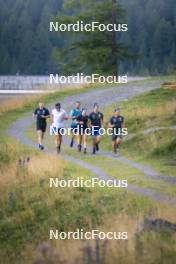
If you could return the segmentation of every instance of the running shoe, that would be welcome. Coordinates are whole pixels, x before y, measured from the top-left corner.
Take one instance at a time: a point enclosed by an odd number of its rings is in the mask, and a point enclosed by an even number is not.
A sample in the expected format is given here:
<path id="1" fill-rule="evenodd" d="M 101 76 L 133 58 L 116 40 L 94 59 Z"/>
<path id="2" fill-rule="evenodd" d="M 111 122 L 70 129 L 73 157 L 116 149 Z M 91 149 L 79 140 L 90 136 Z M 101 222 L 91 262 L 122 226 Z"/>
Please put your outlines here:
<path id="1" fill-rule="evenodd" d="M 42 144 L 40 148 L 42 150 L 44 150 L 44 146 Z"/>
<path id="2" fill-rule="evenodd" d="M 78 145 L 78 151 L 81 152 L 81 150 L 82 146 L 80 145 Z"/>
<path id="3" fill-rule="evenodd" d="M 88 153 L 87 152 L 87 149 L 85 147 L 84 149 L 84 154 Z"/>
<path id="4" fill-rule="evenodd" d="M 57 154 L 59 154 L 61 150 L 60 147 L 60 145 L 56 147 Z"/>

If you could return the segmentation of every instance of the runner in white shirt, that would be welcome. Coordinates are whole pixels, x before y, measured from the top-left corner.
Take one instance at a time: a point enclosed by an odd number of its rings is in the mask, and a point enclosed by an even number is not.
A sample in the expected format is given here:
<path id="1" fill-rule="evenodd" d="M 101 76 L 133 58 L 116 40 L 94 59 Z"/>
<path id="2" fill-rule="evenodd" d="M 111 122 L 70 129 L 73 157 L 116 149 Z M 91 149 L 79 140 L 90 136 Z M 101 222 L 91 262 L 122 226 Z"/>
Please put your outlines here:
<path id="1" fill-rule="evenodd" d="M 52 126 L 55 131 L 55 142 L 58 155 L 59 154 L 61 150 L 62 136 L 59 129 L 64 128 L 64 121 L 68 119 L 68 116 L 65 110 L 61 109 L 61 107 L 60 103 L 56 103 L 55 106 L 55 108 L 53 109 L 51 114 L 52 118 Z"/>

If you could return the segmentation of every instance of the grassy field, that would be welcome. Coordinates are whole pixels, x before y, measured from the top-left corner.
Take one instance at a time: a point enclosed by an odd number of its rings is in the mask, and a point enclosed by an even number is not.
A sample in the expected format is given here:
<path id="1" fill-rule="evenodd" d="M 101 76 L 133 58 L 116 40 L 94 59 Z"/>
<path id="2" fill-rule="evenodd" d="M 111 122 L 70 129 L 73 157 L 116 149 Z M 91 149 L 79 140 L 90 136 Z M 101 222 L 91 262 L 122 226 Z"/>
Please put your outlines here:
<path id="1" fill-rule="evenodd" d="M 27 264 L 34 263 L 49 264 L 64 263 L 60 260 L 65 260 L 65 263 L 99 263 L 110 264 L 116 263 L 131 264 L 175 263 L 176 241 L 174 233 L 166 229 L 156 230 L 142 228 L 145 217 L 166 219 L 171 222 L 175 222 L 175 208 L 156 202 L 149 198 L 116 188 L 111 189 L 105 188 L 90 189 L 86 188 L 77 188 L 65 189 L 49 188 L 49 178 L 74 179 L 80 176 L 88 179 L 92 176 L 91 172 L 73 163 L 64 161 L 61 157 L 39 152 L 24 146 L 6 136 L 6 130 L 12 122 L 34 108 L 39 97 L 23 102 L 15 102 L 9 106 L 4 104 L 0 113 L 1 118 L 0 129 L 1 140 L 0 157 L 0 239 L 0 264 Z M 86 230 L 97 229 L 108 231 L 128 231 L 129 241 L 95 242 L 91 240 L 89 244 L 79 241 L 49 241 L 49 228 L 58 229 L 62 231 L 73 231 L 80 227 Z M 144 186 L 161 190 L 161 186 L 157 186 L 157 182 L 145 180 L 142 173 L 138 170 L 106 158 L 102 159 L 97 157 L 93 164 L 100 166 L 114 177 L 125 177 L 131 182 Z M 47 104 L 57 97 L 59 101 L 66 96 L 80 92 L 79 90 L 63 92 L 58 94 L 42 97 Z M 124 142 L 122 150 L 126 155 L 132 151 L 133 147 Z M 165 193 L 174 195 L 174 188 L 162 183 L 165 188 Z M 147 158 L 144 154 L 139 161 L 146 162 L 152 161 L 155 165 L 155 158 Z M 125 101 L 121 106 L 128 123 L 132 117 L 125 113 Z M 77 157 L 77 152 L 65 148 L 66 152 Z M 25 165 L 19 165 L 19 159 L 26 159 L 30 158 L 29 162 L 25 161 Z M 109 149 L 109 139 L 104 139 L 106 148 Z M 131 156 L 138 160 L 138 154 L 136 150 Z M 157 105 L 165 104 L 165 99 L 161 98 Z M 106 119 L 113 108 L 106 109 Z M 92 163 L 92 157 L 83 157 L 88 162 Z M 176 95 L 167 95 L 168 101 Z M 140 126 L 131 130 L 135 134 Z M 141 103 L 140 98 L 135 98 L 136 103 Z M 53 143 L 50 138 L 48 142 L 49 147 Z M 133 100 L 129 100 L 129 107 L 133 104 Z M 175 122 L 170 120 L 170 125 Z M 96 255 L 100 254 L 100 260 Z M 153 103 L 153 107 L 158 107 Z M 146 123 L 144 127 L 149 127 Z M 83 87 L 82 92 L 86 91 Z M 113 168 L 110 172 L 109 167 Z"/>
<path id="2" fill-rule="evenodd" d="M 91 155 L 85 156 L 81 156 L 81 158 L 79 153 L 75 153 L 75 150 L 65 149 L 67 150 L 65 150 L 68 154 L 81 159 L 89 163 L 102 168 L 108 175 L 116 179 L 123 180 L 123 179 L 127 179 L 129 184 L 134 184 L 144 188 L 148 188 L 159 191 L 161 193 L 166 194 L 172 197 L 176 197 L 176 189 L 175 185 L 172 185 L 162 180 L 158 180 L 149 178 L 144 176 L 144 173 L 140 170 L 131 166 L 132 165 L 125 164 L 117 159 L 113 159 L 109 157 L 105 157 L 99 156 L 97 155 L 96 159 Z"/>
<path id="3" fill-rule="evenodd" d="M 161 173 L 167 175 L 175 176 L 176 164 L 176 141 L 175 130 L 167 129 L 154 132 L 144 136 L 141 132 L 149 128 L 162 127 L 167 127 L 172 126 L 176 124 L 176 89 L 167 89 L 161 88 L 142 95 L 140 95 L 128 101 L 126 101 L 120 104 L 121 110 L 121 114 L 125 116 L 126 122 L 126 126 L 128 129 L 128 133 L 135 134 L 135 136 L 130 140 L 124 141 L 122 149 L 122 153 L 128 157 L 137 161 L 144 163 L 150 164 L 154 167 Z M 114 105 L 106 110 L 106 121 L 116 105 Z M 109 149 L 109 143 L 107 138 L 105 138 L 105 144 L 107 149 Z"/>
<path id="4" fill-rule="evenodd" d="M 37 249 L 47 245 L 52 248 L 57 249 L 61 258 L 68 260 L 68 263 L 74 263 L 75 253 L 81 264 L 85 256 L 80 249 L 85 246 L 85 243 L 69 241 L 64 242 L 58 241 L 51 243 L 48 238 L 49 228 L 58 229 L 62 231 L 76 230 L 78 228 L 83 228 L 88 231 L 92 229 L 109 230 L 128 231 L 129 238 L 129 242 L 109 242 L 107 246 L 108 254 L 107 252 L 108 259 L 106 263 L 113 263 L 114 259 L 118 260 L 122 259 L 124 264 L 131 260 L 135 264 L 136 258 L 140 258 L 141 251 L 146 249 L 151 251 L 148 244 L 152 242 L 153 246 L 152 253 L 157 259 L 161 257 L 159 253 L 155 256 L 155 251 L 158 247 L 157 239 L 164 237 L 166 232 L 157 233 L 153 231 L 140 233 L 139 230 L 146 216 L 164 218 L 174 222 L 174 210 L 167 206 L 163 206 L 155 202 L 148 198 L 142 197 L 132 193 L 117 189 L 99 188 L 94 189 L 80 188 L 63 189 L 49 188 L 49 178 L 72 179 L 81 176 L 88 179 L 93 176 L 89 171 L 73 164 L 64 161 L 60 158 L 42 153 L 38 153 L 34 154 L 30 153 L 30 161 L 23 166 L 17 165 L 16 160 L 12 161 L 12 155 L 10 162 L 1 164 L 0 192 L 1 209 L 0 212 L 1 217 L 0 224 L 0 255 L 1 263 L 33 263 L 32 260 L 37 259 L 40 254 Z M 166 239 L 159 245 L 163 247 L 165 258 L 168 253 L 166 244 L 169 239 L 170 246 L 170 256 L 174 259 L 175 246 L 173 233 L 168 233 Z M 91 241 L 92 255 L 96 247 L 93 241 Z M 105 250 L 103 244 L 100 244 L 101 251 Z M 47 256 L 43 255 L 39 257 L 44 260 Z M 140 243 L 140 251 L 135 243 Z M 145 257 L 142 259 L 144 263 L 148 263 Z M 68 257 L 68 251 L 73 258 Z M 116 251 L 118 246 L 118 256 Z M 55 258 L 54 263 L 58 263 Z M 128 257 L 125 256 L 128 251 Z M 49 262 L 40 262 L 43 263 L 51 263 Z"/>
<path id="5" fill-rule="evenodd" d="M 129 135 L 134 134 L 133 139 L 124 142 L 120 152 L 129 158 L 144 164 L 148 164 L 154 167 L 159 173 L 170 176 L 175 176 L 176 162 L 175 130 L 167 129 L 151 133 L 148 135 L 143 135 L 142 132 L 147 129 L 157 127 L 168 127 L 176 124 L 176 91 L 172 89 L 165 89 L 161 88 L 145 94 L 140 95 L 130 100 L 124 102 L 119 105 L 126 120 L 126 126 L 128 129 Z M 69 154 L 82 159 L 90 163 L 94 162 L 94 164 L 99 166 L 116 178 L 122 178 L 126 177 L 130 183 L 134 183 L 141 186 L 157 190 L 171 196 L 175 196 L 176 192 L 175 186 L 162 181 L 153 180 L 149 178 L 145 178 L 142 172 L 117 160 L 116 161 L 109 158 L 101 157 L 94 159 L 91 156 L 83 157 L 66 147 L 65 147 L 64 151 Z M 105 110 L 105 124 L 107 123 L 109 118 L 112 114 L 114 109 L 117 105 L 115 104 Z M 102 147 L 106 150 L 111 151 L 110 137 L 104 137 L 103 140 Z M 34 139 L 34 126 L 32 126 L 28 132 L 27 130 L 27 135 L 32 139 Z M 48 147 L 54 147 L 53 140 L 50 136 L 46 142 Z M 91 140 L 89 140 L 89 144 L 91 144 Z M 103 158 L 103 163 L 101 163 Z"/>

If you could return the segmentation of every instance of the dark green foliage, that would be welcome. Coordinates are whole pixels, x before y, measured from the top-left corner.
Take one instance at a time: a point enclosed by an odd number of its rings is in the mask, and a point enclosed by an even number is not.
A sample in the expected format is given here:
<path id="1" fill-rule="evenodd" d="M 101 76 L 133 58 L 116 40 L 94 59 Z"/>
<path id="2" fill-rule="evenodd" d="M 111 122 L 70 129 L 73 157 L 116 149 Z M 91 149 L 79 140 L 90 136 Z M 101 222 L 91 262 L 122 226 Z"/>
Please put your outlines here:
<path id="1" fill-rule="evenodd" d="M 120 0 L 120 1 L 127 12 L 128 23 L 129 27 L 129 31 L 125 34 L 121 34 L 121 40 L 125 43 L 130 43 L 131 47 L 131 52 L 136 56 L 136 60 L 124 62 L 121 66 L 121 70 L 124 71 L 124 70 L 134 74 L 149 74 L 153 75 L 162 74 L 172 73 L 176 68 L 176 0 L 170 0 L 166 1 L 162 0 L 147 0 L 124 0 L 126 1 Z"/>
<path id="2" fill-rule="evenodd" d="M 97 28 L 95 31 L 87 32 L 86 31 L 77 33 L 74 32 L 61 35 L 65 38 L 65 44 L 63 48 L 55 51 L 56 58 L 61 70 L 66 73 L 74 73 L 79 72 L 90 73 L 111 74 L 118 75 L 118 68 L 119 62 L 128 55 L 127 48 L 118 41 L 118 33 L 105 31 L 99 31 Z M 115 1 L 109 0 L 97 0 L 81 1 L 71 0 L 66 0 L 63 9 L 58 18 L 59 24 L 66 23 L 74 24 L 78 21 L 83 21 L 85 25 L 87 23 L 98 22 L 106 25 L 109 24 L 120 24 L 124 15 L 124 11 Z M 74 14 L 71 17 L 70 14 Z"/>
<path id="3" fill-rule="evenodd" d="M 51 0 L 47 1 L 43 0 L 28 0 L 24 1 L 20 0 L 8 0 L 6 1 L 0 0 L 0 74 L 14 74 L 18 73 L 23 74 L 45 74 L 56 69 L 52 55 L 52 50 L 53 46 L 58 45 L 58 35 L 49 33 L 49 22 L 55 14 L 56 15 L 62 4 L 62 0 Z"/>
<path id="4" fill-rule="evenodd" d="M 64 43 L 63 35 L 49 31 L 49 21 L 59 14 L 63 14 L 71 16 L 72 22 L 75 15 L 79 14 L 80 19 L 84 17 L 89 21 L 95 17 L 99 20 L 110 21 L 112 16 L 108 15 L 110 11 L 110 0 L 106 1 L 78 0 L 80 1 L 64 0 L 28 0 L 24 1 L 20 0 L 0 0 L 0 74 L 15 74 L 18 72 L 21 74 L 44 74 L 61 72 L 61 68 L 64 72 L 72 72 L 73 68 L 88 72 L 97 70 L 99 72 L 110 72 L 114 71 L 113 60 L 108 60 L 111 56 L 111 46 L 112 40 L 110 36 L 99 34 L 101 33 L 90 34 L 90 39 L 84 40 L 77 34 L 74 36 L 71 34 Z M 173 73 L 176 68 L 176 0 L 170 0 L 166 1 L 162 0 L 120 0 L 118 2 L 126 12 L 126 17 L 122 23 L 128 22 L 128 32 L 118 34 L 118 50 L 116 50 L 119 60 L 127 56 L 126 49 L 122 49 L 121 42 L 125 46 L 129 46 L 133 59 L 126 59 L 120 63 L 120 73 L 139 74 L 162 74 Z M 72 51 L 62 54 L 58 53 L 58 48 L 68 48 L 68 44 L 73 43 L 76 37 L 77 43 Z M 103 7 L 94 8 L 96 4 Z M 121 15 L 117 15 L 117 20 L 121 17 Z M 70 58 L 70 52 L 72 55 L 72 61 Z M 78 55 L 78 49 L 81 51 Z"/>

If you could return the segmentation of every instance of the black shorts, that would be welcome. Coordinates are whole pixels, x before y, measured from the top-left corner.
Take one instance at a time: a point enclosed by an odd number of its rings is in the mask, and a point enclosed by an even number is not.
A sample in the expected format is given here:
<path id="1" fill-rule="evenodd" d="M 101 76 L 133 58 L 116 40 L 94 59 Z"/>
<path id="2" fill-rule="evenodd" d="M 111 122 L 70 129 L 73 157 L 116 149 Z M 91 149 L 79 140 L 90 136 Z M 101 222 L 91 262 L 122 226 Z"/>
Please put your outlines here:
<path id="1" fill-rule="evenodd" d="M 43 133 L 46 132 L 47 124 L 45 123 L 46 124 L 37 123 L 36 126 L 37 131 L 42 131 Z"/>
<path id="2" fill-rule="evenodd" d="M 80 127 L 82 126 L 77 126 L 79 136 L 80 135 L 82 135 L 86 134 L 86 129 L 89 127 L 85 126 Z"/>
<path id="3" fill-rule="evenodd" d="M 112 141 L 116 141 L 118 138 L 121 139 L 122 139 L 122 135 L 114 135 L 116 134 L 112 135 Z"/>

